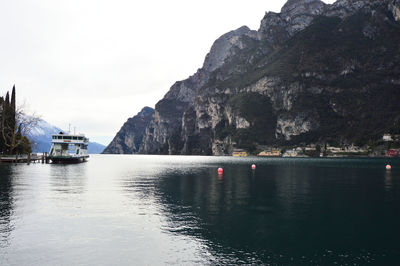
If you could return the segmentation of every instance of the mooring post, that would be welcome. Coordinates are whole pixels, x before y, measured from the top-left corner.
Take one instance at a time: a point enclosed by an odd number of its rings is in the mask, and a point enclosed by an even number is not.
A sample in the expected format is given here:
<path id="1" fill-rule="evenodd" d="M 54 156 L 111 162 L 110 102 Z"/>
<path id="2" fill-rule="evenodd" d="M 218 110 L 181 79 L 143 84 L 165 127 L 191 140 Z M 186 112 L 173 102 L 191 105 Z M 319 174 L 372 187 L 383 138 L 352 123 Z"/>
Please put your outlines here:
<path id="1" fill-rule="evenodd" d="M 31 155 L 32 154 L 28 153 L 27 158 L 27 164 L 29 165 L 31 161 Z"/>

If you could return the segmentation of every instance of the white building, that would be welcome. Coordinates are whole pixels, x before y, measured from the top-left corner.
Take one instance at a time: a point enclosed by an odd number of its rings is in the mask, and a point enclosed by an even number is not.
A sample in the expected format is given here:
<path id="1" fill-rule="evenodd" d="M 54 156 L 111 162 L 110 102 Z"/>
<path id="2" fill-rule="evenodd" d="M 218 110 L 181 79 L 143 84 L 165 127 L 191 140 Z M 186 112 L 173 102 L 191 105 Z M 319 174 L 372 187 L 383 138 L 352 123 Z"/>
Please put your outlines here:
<path id="1" fill-rule="evenodd" d="M 389 134 L 384 134 L 383 136 L 383 140 L 386 141 L 393 141 L 392 136 Z"/>

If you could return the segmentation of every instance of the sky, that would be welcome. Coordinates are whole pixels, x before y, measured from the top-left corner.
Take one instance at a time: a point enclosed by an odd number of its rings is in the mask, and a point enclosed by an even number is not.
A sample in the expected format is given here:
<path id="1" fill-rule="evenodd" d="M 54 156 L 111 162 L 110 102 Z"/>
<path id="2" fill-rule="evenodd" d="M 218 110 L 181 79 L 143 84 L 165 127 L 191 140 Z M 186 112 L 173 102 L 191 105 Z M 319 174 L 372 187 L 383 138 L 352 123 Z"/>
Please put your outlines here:
<path id="1" fill-rule="evenodd" d="M 4 95 L 15 84 L 17 92 L 17 103 L 23 105 L 27 113 L 34 113 L 53 125 L 68 130 L 70 124 L 80 133 L 85 133 L 91 140 L 107 145 L 112 139 L 127 119 L 135 115 L 145 106 L 154 107 L 176 81 L 186 79 L 200 68 L 214 41 L 223 34 L 245 25 L 256 31 L 266 11 L 279 12 L 286 0 L 204 0 L 200 1 L 176 0 L 143 0 L 0 0 L 0 95 Z"/>

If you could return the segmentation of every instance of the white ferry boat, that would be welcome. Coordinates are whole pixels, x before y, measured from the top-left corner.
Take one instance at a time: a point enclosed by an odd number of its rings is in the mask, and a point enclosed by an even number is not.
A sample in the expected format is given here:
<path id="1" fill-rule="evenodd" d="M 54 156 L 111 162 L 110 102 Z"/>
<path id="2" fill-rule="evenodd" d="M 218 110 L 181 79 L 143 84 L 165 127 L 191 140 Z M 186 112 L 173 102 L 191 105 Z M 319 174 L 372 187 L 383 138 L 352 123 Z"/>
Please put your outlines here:
<path id="1" fill-rule="evenodd" d="M 63 132 L 59 132 L 61 133 L 52 135 L 52 145 L 49 152 L 48 158 L 54 163 L 77 163 L 84 162 L 89 157 L 87 147 L 88 147 L 89 139 L 82 134 L 74 135 L 76 134 L 64 134 Z"/>

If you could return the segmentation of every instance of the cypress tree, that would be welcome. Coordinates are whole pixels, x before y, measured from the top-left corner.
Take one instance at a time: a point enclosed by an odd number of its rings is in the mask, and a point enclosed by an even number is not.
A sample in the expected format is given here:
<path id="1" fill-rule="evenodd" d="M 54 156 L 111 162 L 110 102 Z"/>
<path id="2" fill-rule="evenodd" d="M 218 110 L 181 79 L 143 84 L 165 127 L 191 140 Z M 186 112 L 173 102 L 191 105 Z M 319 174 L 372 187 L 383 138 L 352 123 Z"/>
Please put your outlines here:
<path id="1" fill-rule="evenodd" d="M 15 152 L 19 142 L 21 142 L 21 137 L 17 138 L 20 134 L 18 131 L 16 117 L 16 96 L 15 87 L 14 85 L 11 94 L 11 100 L 10 98 L 10 94 L 8 91 L 5 98 L 2 102 L 1 108 L 1 112 L 0 141 L 0 152 L 4 154 L 11 154 Z"/>
<path id="2" fill-rule="evenodd" d="M 5 99 L 1 98 L 0 103 L 0 153 L 7 154 L 13 154 L 16 152 L 23 153 L 27 152 L 27 148 L 23 148 L 29 146 L 29 141 L 26 137 L 22 136 L 21 124 L 17 128 L 16 105 L 16 93 L 15 86 L 14 84 L 11 95 L 11 100 L 9 92 L 6 93 Z"/>
<path id="3" fill-rule="evenodd" d="M 15 114 L 16 108 L 16 96 L 15 85 L 14 85 L 12 90 L 11 99 L 11 107 Z"/>
<path id="4" fill-rule="evenodd" d="M 5 103 L 8 108 L 9 102 L 9 92 L 7 91 L 5 99 Z"/>
<path id="5" fill-rule="evenodd" d="M 16 94 L 15 85 L 14 85 L 12 90 L 10 102 L 9 111 L 10 112 L 9 116 L 9 126 L 12 131 L 10 135 L 12 136 L 12 140 L 11 141 L 15 143 L 16 140 L 14 135 L 17 128 L 16 113 Z"/>
<path id="6" fill-rule="evenodd" d="M 9 127 L 12 125 L 12 121 L 10 121 L 12 117 L 12 113 L 10 109 L 10 101 L 9 92 L 7 92 L 3 103 L 2 118 L 1 123 L 2 127 L 1 136 L 3 143 L 3 148 L 2 152 L 8 154 L 10 153 L 9 144 L 11 143 L 12 137 L 12 132 L 13 130 Z"/>

